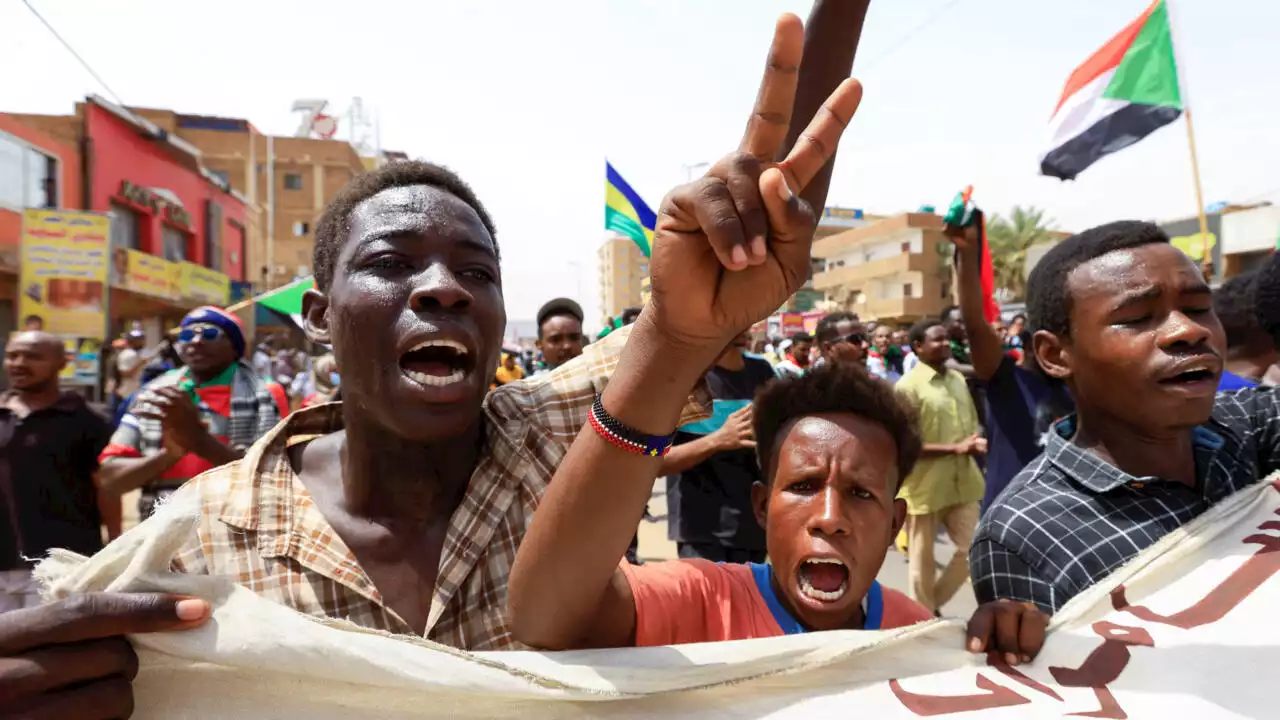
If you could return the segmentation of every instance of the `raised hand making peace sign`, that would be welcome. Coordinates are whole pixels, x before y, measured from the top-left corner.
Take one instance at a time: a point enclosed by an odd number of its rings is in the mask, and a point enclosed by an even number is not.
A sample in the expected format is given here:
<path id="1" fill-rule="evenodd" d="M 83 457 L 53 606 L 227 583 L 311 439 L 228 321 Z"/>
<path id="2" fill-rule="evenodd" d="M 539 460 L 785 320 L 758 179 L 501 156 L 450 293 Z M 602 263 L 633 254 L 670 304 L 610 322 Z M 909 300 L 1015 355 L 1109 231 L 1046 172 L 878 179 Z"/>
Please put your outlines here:
<path id="1" fill-rule="evenodd" d="M 738 150 L 717 162 L 704 177 L 671 191 L 660 207 L 652 256 L 652 305 L 645 312 L 674 345 L 720 352 L 733 336 L 776 310 L 809 277 L 811 241 L 817 224 L 814 211 L 799 195 L 830 159 L 843 132 L 857 110 L 863 92 L 860 83 L 846 79 L 827 100 L 785 159 L 775 163 L 791 121 L 805 32 L 799 18 L 788 14 L 779 19 L 759 93 Z"/>

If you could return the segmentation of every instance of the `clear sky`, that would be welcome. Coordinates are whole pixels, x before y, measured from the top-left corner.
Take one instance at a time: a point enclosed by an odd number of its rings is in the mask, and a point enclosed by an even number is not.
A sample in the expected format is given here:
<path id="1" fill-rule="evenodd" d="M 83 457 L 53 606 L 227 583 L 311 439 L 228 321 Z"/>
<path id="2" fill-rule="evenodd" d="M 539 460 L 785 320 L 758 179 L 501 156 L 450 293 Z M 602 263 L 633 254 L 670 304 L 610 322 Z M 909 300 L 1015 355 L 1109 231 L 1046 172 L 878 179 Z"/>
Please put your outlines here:
<path id="1" fill-rule="evenodd" d="M 266 133 L 291 134 L 297 123 L 289 108 L 295 98 L 328 98 L 339 111 L 356 95 L 380 116 L 382 145 L 451 166 L 473 185 L 498 225 L 509 317 L 530 318 L 546 298 L 580 294 L 592 326 L 597 319 L 596 250 L 603 239 L 603 175 L 606 156 L 655 209 L 667 190 L 685 179 L 684 165 L 713 160 L 735 147 L 751 106 L 776 15 L 787 10 L 807 17 L 808 0 L 678 0 L 444 1 L 226 0 L 210 3 L 151 0 L 31 0 L 127 104 L 247 118 Z M 1145 8 L 1147 0 L 873 0 L 854 71 L 866 87 L 862 109 L 844 138 L 828 203 L 885 214 L 946 203 L 960 186 L 973 182 L 978 204 L 999 213 L 1018 203 L 1044 207 L 1062 230 L 1076 230 L 1116 218 L 1174 219 L 1196 212 L 1185 131 L 1181 121 L 1087 170 L 1075 184 L 1037 176 L 1050 113 L 1071 70 Z M 1206 202 L 1280 199 L 1280 64 L 1275 47 L 1280 5 L 1260 0 L 1172 0 L 1183 83 L 1193 106 Z M 17 0 L 0 1 L 0 111 L 66 113 L 87 93 L 107 94 Z"/>

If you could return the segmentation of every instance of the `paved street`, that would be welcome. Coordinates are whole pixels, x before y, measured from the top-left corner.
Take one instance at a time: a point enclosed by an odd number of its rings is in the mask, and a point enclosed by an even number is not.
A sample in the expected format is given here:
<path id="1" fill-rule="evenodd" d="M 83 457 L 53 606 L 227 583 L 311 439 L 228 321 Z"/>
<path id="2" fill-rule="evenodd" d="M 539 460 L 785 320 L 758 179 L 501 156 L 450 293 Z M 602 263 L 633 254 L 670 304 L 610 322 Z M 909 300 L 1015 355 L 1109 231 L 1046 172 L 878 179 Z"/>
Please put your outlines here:
<path id="1" fill-rule="evenodd" d="M 665 560 L 676 558 L 676 545 L 667 539 L 665 479 L 660 478 L 656 481 L 649 505 L 650 512 L 657 518 L 659 522 L 642 522 L 639 529 L 639 556 L 644 560 Z M 894 588 L 905 593 L 908 589 L 907 558 L 901 553 L 891 549 L 877 579 L 885 586 Z M 966 618 L 971 615 L 976 606 L 971 587 L 967 583 L 943 609 L 945 615 Z M 938 539 L 935 552 L 938 563 L 943 564 L 949 561 L 954 551 L 954 546 L 944 539 Z"/>

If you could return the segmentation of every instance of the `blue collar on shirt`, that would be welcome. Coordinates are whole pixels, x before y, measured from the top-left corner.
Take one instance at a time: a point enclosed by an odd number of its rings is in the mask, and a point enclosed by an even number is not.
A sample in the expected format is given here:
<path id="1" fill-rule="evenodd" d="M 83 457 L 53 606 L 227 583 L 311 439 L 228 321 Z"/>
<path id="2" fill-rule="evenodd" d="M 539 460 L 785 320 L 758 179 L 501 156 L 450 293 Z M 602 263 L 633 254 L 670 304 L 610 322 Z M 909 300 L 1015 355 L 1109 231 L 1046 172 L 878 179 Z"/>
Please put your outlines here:
<path id="1" fill-rule="evenodd" d="M 776 596 L 771 581 L 772 569 L 769 563 L 746 563 L 751 570 L 759 593 L 765 601 L 773 617 L 786 635 L 807 633 L 803 626 L 787 611 Z M 883 593 L 879 582 L 874 580 L 862 602 L 862 608 L 864 615 L 864 630 L 880 630 L 883 614 Z"/>

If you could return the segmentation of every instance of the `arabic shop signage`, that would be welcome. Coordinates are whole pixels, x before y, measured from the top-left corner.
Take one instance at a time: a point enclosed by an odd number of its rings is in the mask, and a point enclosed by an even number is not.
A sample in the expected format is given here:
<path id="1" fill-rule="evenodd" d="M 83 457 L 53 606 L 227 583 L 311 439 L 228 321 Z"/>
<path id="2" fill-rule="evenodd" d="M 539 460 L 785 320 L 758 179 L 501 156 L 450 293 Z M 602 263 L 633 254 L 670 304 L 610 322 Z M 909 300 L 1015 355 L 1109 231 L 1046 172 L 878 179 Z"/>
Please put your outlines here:
<path id="1" fill-rule="evenodd" d="M 192 221 L 190 213 L 182 207 L 169 201 L 145 187 L 137 185 L 127 180 L 122 180 L 119 195 L 133 204 L 149 209 L 153 214 L 160 215 L 173 224 L 190 229 Z"/>

